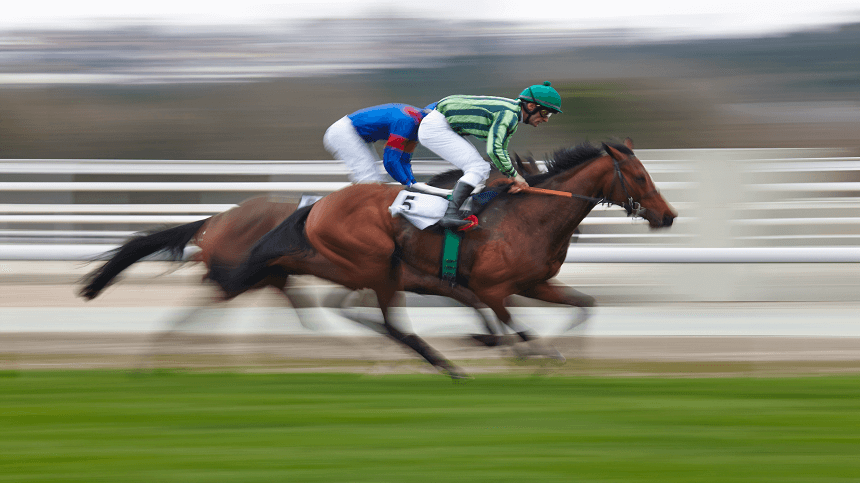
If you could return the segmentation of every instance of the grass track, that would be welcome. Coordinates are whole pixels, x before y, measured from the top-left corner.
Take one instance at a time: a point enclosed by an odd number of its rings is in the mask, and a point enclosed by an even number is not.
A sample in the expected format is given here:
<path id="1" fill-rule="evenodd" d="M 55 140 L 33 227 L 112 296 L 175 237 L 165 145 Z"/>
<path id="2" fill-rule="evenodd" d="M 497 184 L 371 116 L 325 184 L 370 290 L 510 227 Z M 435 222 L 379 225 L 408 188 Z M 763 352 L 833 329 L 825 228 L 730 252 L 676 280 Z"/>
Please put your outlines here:
<path id="1" fill-rule="evenodd" d="M 486 376 L 459 385 L 431 375 L 256 374 L 161 372 L 140 376 L 105 371 L 4 373 L 0 383 L 0 482 L 278 482 L 494 482 L 553 481 L 612 482 L 728 482 L 829 482 L 860 481 L 860 376 L 698 379 Z"/>

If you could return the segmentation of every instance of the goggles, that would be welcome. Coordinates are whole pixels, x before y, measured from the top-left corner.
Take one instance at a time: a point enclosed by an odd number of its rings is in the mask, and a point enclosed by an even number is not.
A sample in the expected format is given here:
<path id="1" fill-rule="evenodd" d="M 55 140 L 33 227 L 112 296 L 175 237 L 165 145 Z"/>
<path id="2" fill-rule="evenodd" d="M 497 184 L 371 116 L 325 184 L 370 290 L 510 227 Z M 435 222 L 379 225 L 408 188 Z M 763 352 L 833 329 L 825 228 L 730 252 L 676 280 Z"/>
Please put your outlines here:
<path id="1" fill-rule="evenodd" d="M 552 116 L 553 112 L 552 110 L 546 108 L 538 109 L 536 107 L 535 111 L 531 111 L 529 114 L 539 113 L 543 118 L 549 119 Z M 542 107 L 537 102 L 537 98 L 533 93 L 530 86 L 529 91 L 532 100 L 538 107 Z"/>

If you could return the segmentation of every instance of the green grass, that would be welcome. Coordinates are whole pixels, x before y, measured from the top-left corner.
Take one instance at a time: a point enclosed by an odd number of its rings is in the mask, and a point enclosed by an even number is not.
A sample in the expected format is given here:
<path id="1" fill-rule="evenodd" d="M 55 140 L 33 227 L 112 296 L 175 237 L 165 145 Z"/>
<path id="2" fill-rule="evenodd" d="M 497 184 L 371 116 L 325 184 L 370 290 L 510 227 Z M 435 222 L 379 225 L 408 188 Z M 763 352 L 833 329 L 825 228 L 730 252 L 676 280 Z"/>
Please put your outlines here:
<path id="1" fill-rule="evenodd" d="M 860 376 L 761 378 L 704 378 L 698 379 L 488 376 L 456 385 L 440 376 L 420 375 L 242 374 L 163 372 L 140 376 L 108 371 L 27 372 L 0 377 L 0 482 L 115 482 L 519 482 L 530 481 L 639 482 L 769 481 L 802 482 L 858 481 L 860 477 Z"/>

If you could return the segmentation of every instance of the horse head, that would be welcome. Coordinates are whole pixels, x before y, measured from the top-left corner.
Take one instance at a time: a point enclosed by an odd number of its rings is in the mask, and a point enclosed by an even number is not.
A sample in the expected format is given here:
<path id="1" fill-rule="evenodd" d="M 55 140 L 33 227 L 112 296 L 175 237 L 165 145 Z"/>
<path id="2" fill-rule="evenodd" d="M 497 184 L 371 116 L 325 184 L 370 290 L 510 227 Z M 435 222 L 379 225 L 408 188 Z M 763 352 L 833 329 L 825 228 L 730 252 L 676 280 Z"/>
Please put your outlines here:
<path id="1" fill-rule="evenodd" d="M 614 164 L 614 171 L 603 190 L 606 199 L 623 207 L 627 212 L 629 216 L 639 216 L 646 219 L 652 228 L 670 227 L 677 214 L 660 194 L 642 163 L 632 151 L 633 145 L 631 138 L 626 138 L 624 145 L 603 143 L 602 147 Z"/>

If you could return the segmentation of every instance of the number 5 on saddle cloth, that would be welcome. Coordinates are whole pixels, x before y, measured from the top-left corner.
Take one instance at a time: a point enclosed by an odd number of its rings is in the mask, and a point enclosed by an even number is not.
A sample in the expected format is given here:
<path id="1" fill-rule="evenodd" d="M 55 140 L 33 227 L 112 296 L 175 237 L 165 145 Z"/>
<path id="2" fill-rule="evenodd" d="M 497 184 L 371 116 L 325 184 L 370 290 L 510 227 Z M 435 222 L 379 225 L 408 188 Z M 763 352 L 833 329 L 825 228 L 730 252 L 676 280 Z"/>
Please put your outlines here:
<path id="1" fill-rule="evenodd" d="M 402 216 L 419 229 L 423 230 L 439 221 L 444 214 L 448 206 L 448 200 L 444 197 L 415 191 L 403 190 L 397 196 L 389 209 L 392 216 Z M 464 204 L 460 212 L 469 215 L 476 215 L 481 212 L 488 202 L 498 194 L 500 190 L 490 189 L 471 196 Z"/>

